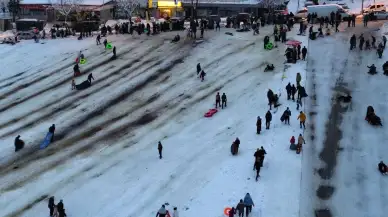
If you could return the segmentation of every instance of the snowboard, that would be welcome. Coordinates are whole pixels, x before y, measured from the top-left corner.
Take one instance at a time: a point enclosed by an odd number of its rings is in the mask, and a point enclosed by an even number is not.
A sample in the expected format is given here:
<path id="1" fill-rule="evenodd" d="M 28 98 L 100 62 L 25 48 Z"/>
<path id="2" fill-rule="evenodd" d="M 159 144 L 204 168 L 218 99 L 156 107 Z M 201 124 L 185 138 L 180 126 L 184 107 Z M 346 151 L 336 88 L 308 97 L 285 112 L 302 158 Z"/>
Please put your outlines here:
<path id="1" fill-rule="evenodd" d="M 40 149 L 44 149 L 45 148 L 50 144 L 51 140 L 51 139 L 53 135 L 52 133 L 48 132 L 45 137 L 44 141 L 41 143 L 40 148 Z"/>

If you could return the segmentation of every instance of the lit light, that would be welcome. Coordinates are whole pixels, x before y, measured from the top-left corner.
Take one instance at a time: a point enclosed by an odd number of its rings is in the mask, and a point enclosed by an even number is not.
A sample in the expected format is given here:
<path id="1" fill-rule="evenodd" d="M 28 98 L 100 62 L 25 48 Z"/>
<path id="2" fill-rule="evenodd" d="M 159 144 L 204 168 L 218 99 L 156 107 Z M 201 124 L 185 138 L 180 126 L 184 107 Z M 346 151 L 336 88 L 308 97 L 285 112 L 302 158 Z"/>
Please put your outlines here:
<path id="1" fill-rule="evenodd" d="M 182 5 L 181 1 L 178 1 L 178 3 L 176 6 L 174 1 L 158 1 L 158 7 L 181 7 Z"/>

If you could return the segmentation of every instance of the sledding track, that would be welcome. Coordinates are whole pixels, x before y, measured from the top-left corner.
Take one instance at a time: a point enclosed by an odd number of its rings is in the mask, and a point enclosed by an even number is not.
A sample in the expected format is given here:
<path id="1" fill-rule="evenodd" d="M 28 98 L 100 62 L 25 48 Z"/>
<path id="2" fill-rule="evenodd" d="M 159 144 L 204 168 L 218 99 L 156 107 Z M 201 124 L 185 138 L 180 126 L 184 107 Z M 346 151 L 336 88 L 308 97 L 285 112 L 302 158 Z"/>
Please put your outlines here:
<path id="1" fill-rule="evenodd" d="M 335 37 L 335 41 L 330 39 L 330 45 L 323 48 L 315 42 L 309 42 L 309 52 L 318 52 L 327 50 L 338 55 L 330 58 L 335 61 L 328 65 L 324 60 L 310 56 L 308 73 L 314 73 L 310 82 L 314 82 L 318 73 L 329 74 L 330 78 L 320 84 L 333 86 L 332 106 L 326 127 L 326 139 L 321 138 L 323 146 L 315 140 L 314 147 L 309 154 L 313 155 L 315 159 L 310 162 L 313 174 L 310 179 L 312 189 L 316 194 L 316 201 L 311 204 L 315 210 L 304 210 L 302 216 L 311 216 L 311 212 L 315 212 L 315 217 L 348 216 L 384 216 L 388 209 L 383 205 L 388 193 L 381 185 L 382 181 L 381 176 L 374 171 L 378 162 L 377 156 L 388 151 L 383 147 L 387 137 L 386 132 L 378 131 L 374 132 L 378 138 L 374 144 L 378 147 L 368 148 L 370 144 L 364 137 L 370 134 L 367 128 L 372 127 L 364 121 L 365 112 L 368 105 L 364 99 L 368 98 L 368 101 L 375 101 L 378 97 L 374 97 L 370 90 L 379 85 L 364 82 L 369 79 L 386 79 L 381 74 L 377 77 L 368 75 L 366 65 L 376 64 L 376 56 L 375 51 L 348 51 L 348 40 L 353 33 L 357 35 L 363 33 L 367 36 L 375 33 L 367 29 L 357 27 Z M 346 105 L 335 100 L 338 94 L 348 92 L 353 96 L 352 103 Z M 386 114 L 385 104 L 380 110 L 382 119 Z M 317 92 L 317 101 L 324 105 L 321 95 Z M 381 90 L 382 94 L 381 98 L 386 98 L 386 90 Z M 326 119 L 320 113 L 316 114 L 321 120 Z M 377 28 L 378 23 L 374 23 L 369 28 Z M 314 195 L 308 195 L 312 200 Z M 322 147 L 322 151 L 315 150 Z M 375 186 L 380 183 L 379 187 Z"/>
<path id="2" fill-rule="evenodd" d="M 119 59 L 127 60 L 124 65 L 114 66 L 115 61 L 104 64 L 97 63 L 92 72 L 96 79 L 91 88 L 80 92 L 70 91 L 70 78 L 64 78 L 60 80 L 53 78 L 52 89 L 44 91 L 38 90 L 21 97 L 17 104 L 2 104 L 3 108 L 13 105 L 1 113 L 11 112 L 13 108 L 22 107 L 27 103 L 46 96 L 52 90 L 58 90 L 55 97 L 49 97 L 42 103 L 29 110 L 0 123 L 0 137 L 6 139 L 12 139 L 16 133 L 39 129 L 43 123 L 45 130 L 32 133 L 34 139 L 28 142 L 27 146 L 21 153 L 3 158 L 0 165 L 1 187 L 1 193 L 9 192 L 27 184 L 32 180 L 52 170 L 67 161 L 80 155 L 88 155 L 107 145 L 113 145 L 117 140 L 126 139 L 127 143 L 123 148 L 129 148 L 145 135 L 134 131 L 147 124 L 152 124 L 156 130 L 178 114 L 184 112 L 186 108 L 194 105 L 212 96 L 226 84 L 245 74 L 254 72 L 263 65 L 260 61 L 254 66 L 245 66 L 244 61 L 235 61 L 235 66 L 227 69 L 221 62 L 239 59 L 244 60 L 244 52 L 263 47 L 251 41 L 235 45 L 231 44 L 222 45 L 222 51 L 216 59 L 196 58 L 192 56 L 197 49 L 192 49 L 191 45 L 186 43 L 172 45 L 161 40 L 146 41 L 148 49 L 132 49 L 126 55 L 122 49 L 118 51 Z M 37 152 L 37 148 L 45 131 L 51 119 L 62 116 L 62 121 L 57 122 L 56 142 L 45 150 Z M 213 78 L 206 82 L 201 83 L 196 79 L 195 66 L 199 59 L 203 68 L 218 79 Z M 45 198 L 54 189 L 48 188 L 47 193 L 36 199 L 31 204 L 21 205 L 20 209 L 6 216 L 20 216 L 27 209 Z M 63 182 L 70 181 L 86 171 L 82 171 L 66 178 Z M 25 90 L 21 90 L 10 95 L 6 98 L 19 98 L 19 94 Z M 49 78 L 47 77 L 31 85 L 39 85 Z M 67 69 L 66 75 L 70 76 L 72 72 L 72 66 Z M 214 55 L 221 47 L 212 47 Z M 16 173 L 23 173 L 25 177 L 17 177 Z M 77 80 L 87 79 L 86 75 Z M 98 98 L 97 106 L 93 99 Z M 191 67 L 192 71 L 184 70 Z M 91 166 L 87 171 L 94 170 Z M 259 36 L 257 42 L 263 39 Z M 42 76 L 48 75 L 43 71 Z M 222 76 L 229 73 L 231 76 Z"/>

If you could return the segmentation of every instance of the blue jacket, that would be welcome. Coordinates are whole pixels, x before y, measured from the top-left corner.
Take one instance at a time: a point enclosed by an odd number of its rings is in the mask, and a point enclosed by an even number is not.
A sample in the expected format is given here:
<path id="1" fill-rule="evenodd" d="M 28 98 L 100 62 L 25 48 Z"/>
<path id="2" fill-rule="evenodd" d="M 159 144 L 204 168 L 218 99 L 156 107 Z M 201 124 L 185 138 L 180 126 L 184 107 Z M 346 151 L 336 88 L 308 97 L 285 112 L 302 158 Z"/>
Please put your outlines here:
<path id="1" fill-rule="evenodd" d="M 249 196 L 248 192 L 244 198 L 244 204 L 247 206 L 254 206 L 254 203 L 250 195 Z"/>

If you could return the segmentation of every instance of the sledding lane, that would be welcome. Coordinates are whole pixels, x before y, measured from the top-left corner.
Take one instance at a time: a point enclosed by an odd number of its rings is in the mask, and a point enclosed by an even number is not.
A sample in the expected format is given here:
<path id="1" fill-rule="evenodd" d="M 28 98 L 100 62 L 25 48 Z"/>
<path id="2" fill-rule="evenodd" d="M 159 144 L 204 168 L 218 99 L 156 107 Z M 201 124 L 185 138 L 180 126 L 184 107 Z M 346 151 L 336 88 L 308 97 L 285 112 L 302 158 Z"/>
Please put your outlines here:
<path id="1" fill-rule="evenodd" d="M 358 94 L 369 85 L 362 85 L 362 81 L 366 80 L 366 66 L 372 58 L 377 58 L 374 50 L 361 52 L 357 49 L 349 52 L 349 39 L 352 34 L 359 36 L 362 32 L 366 38 L 376 34 L 375 30 L 381 23 L 373 23 L 368 29 L 358 26 L 354 29 L 350 28 L 334 36 L 310 42 L 309 49 L 311 61 L 310 71 L 315 73 L 317 82 L 317 102 L 320 107 L 317 113 L 315 130 L 318 131 L 315 141 L 315 151 L 309 151 L 316 159 L 311 165 L 314 172 L 310 179 L 312 189 L 317 195 L 309 195 L 308 198 L 316 198 L 312 204 L 315 208 L 316 217 L 325 216 L 381 216 L 374 210 L 382 210 L 381 206 L 376 207 L 372 204 L 380 203 L 379 199 L 375 201 L 378 191 L 375 185 L 369 182 L 369 177 L 375 176 L 375 168 L 371 174 L 371 168 L 367 165 L 373 165 L 374 169 L 377 164 L 376 156 L 365 157 L 365 153 L 370 154 L 362 136 L 371 135 L 363 129 L 365 123 L 364 118 L 366 110 L 365 98 L 375 98 L 365 95 Z M 350 93 L 353 97 L 353 102 L 349 104 L 340 103 L 336 99 L 338 94 Z M 313 56 L 310 53 L 326 52 L 334 61 L 330 65 L 326 61 Z M 326 126 L 326 139 L 322 138 L 323 125 L 327 119 Z M 308 210 L 302 210 L 303 216 L 309 216 L 313 210 Z M 332 103 L 332 107 L 329 116 L 325 107 Z M 323 43 L 330 43 L 327 47 L 319 45 L 319 41 Z M 322 151 L 320 145 L 323 144 Z"/>

